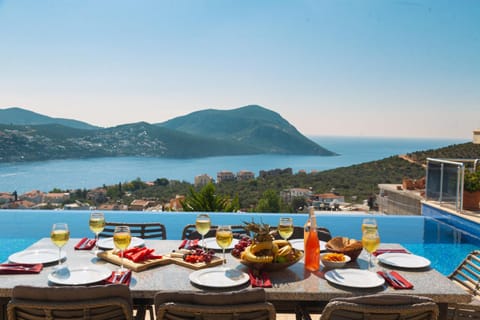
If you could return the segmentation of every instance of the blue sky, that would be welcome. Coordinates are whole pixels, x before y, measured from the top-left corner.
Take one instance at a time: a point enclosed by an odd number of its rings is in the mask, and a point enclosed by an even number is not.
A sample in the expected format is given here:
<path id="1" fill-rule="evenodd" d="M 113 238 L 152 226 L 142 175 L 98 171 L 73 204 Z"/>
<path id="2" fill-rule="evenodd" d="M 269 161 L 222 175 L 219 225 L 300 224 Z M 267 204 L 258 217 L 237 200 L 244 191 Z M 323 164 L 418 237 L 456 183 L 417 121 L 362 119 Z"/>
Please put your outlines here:
<path id="1" fill-rule="evenodd" d="M 480 129 L 480 0 L 441 1 L 385 0 L 372 1 L 268 0 L 263 1 L 163 0 L 0 0 L 0 108 L 17 106 L 54 117 L 72 118 L 107 127 L 137 121 L 160 122 L 201 109 L 231 109 L 251 104 L 258 104 L 277 112 L 306 135 L 381 136 L 471 138 L 473 129 Z"/>

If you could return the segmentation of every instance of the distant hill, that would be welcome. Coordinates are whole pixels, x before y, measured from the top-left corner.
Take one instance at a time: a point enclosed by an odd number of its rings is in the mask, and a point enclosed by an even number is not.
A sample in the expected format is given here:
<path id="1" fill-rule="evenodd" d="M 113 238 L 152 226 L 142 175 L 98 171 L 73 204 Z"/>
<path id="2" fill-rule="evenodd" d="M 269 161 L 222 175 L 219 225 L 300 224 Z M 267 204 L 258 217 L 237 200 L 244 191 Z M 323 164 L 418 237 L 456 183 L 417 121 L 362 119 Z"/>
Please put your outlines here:
<path id="1" fill-rule="evenodd" d="M 176 118 L 156 125 L 180 131 L 197 136 L 209 137 L 218 140 L 233 141 L 239 144 L 260 149 L 263 153 L 286 154 L 321 155 L 334 155 L 336 154 L 320 146 L 303 135 L 292 125 L 277 113 L 256 105 L 252 105 L 230 110 L 217 110 L 211 109 L 194 112 L 187 115 Z"/>
<path id="2" fill-rule="evenodd" d="M 89 129 L 87 130 L 99 129 L 99 127 L 94 126 L 87 123 L 75 120 L 58 118 L 54 118 L 39 114 L 31 111 L 16 107 L 13 107 L 5 109 L 0 109 L 0 124 L 15 125 L 37 125 L 52 124 L 56 124 L 79 129 Z"/>
<path id="3" fill-rule="evenodd" d="M 74 120 L 59 123 L 35 124 L 40 121 L 49 121 L 54 118 L 45 117 L 25 110 L 16 108 L 13 113 L 19 116 L 23 114 L 25 118 L 15 120 L 25 125 L 0 124 L 0 162 L 29 161 L 36 161 L 56 159 L 100 157 L 135 156 L 185 158 L 255 154 L 284 154 L 329 155 L 334 154 L 304 137 L 294 128 L 275 113 L 259 107 L 250 110 L 259 112 L 259 122 L 243 120 L 243 116 L 238 118 L 244 125 L 241 130 L 216 129 L 216 135 L 199 130 L 195 131 L 182 130 L 166 125 L 155 125 L 143 122 L 122 125 L 104 129 L 87 125 L 88 129 L 71 126 Z M 214 113 L 207 117 L 202 117 L 202 122 L 211 123 L 222 117 Z M 230 115 L 222 118 L 233 125 L 234 119 Z M 3 114 L 12 115 L 11 109 L 2 110 Z M 6 121 L 0 113 L 1 122 Z M 241 114 L 250 108 L 245 108 Z"/>

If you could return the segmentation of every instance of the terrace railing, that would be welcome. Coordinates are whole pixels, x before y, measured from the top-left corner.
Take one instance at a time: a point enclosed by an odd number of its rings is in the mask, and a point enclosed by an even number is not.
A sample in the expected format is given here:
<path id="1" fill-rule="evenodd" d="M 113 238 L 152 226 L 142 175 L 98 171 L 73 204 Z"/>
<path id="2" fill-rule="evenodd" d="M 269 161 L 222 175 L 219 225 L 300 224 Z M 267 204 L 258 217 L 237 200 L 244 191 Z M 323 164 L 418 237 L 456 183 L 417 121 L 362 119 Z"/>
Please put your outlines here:
<path id="1" fill-rule="evenodd" d="M 441 205 L 443 203 L 452 204 L 455 208 L 455 210 L 460 212 L 463 211 L 463 191 L 465 170 L 475 170 L 480 164 L 480 159 L 441 159 L 427 158 L 427 162 L 425 194 L 426 200 L 438 201 Z"/>

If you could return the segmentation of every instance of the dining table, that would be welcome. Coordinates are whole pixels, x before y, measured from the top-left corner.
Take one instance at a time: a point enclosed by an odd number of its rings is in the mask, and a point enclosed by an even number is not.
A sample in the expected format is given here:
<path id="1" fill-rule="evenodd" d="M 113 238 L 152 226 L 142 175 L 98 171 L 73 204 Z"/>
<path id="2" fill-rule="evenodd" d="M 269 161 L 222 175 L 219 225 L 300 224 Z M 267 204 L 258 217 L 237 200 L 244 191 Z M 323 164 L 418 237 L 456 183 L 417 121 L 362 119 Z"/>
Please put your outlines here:
<path id="1" fill-rule="evenodd" d="M 471 296 L 465 291 L 453 283 L 445 276 L 430 266 L 419 268 L 399 268 L 379 263 L 378 257 L 374 259 L 373 271 L 394 270 L 399 273 L 414 286 L 410 289 L 395 289 L 386 282 L 372 287 L 368 285 L 352 286 L 344 285 L 327 280 L 325 276 L 329 270 L 322 267 L 317 272 L 311 272 L 305 269 L 303 259 L 285 269 L 268 272 L 272 287 L 265 288 L 267 300 L 273 304 L 278 312 L 285 313 L 295 313 L 296 307 L 300 305 L 307 310 L 313 312 L 320 312 L 329 300 L 338 297 L 348 297 L 372 294 L 410 294 L 428 297 L 432 299 L 438 304 L 440 312 L 440 319 L 447 319 L 448 303 L 465 303 L 471 301 Z M 252 288 L 250 282 L 246 282 L 230 287 L 193 283 L 189 277 L 196 270 L 180 265 L 171 263 L 156 266 L 137 272 L 132 272 L 131 280 L 129 285 L 134 303 L 142 305 L 152 305 L 154 296 L 159 291 L 165 290 L 184 291 L 228 291 Z M 31 274 L 0 275 L 0 319 L 6 319 L 6 306 L 12 294 L 13 288 L 18 285 L 28 285 L 42 287 L 59 285 L 48 280 L 49 276 L 55 269 L 57 262 L 45 264 L 40 273 Z M 67 254 L 63 262 L 71 269 L 88 266 L 103 266 L 112 271 L 117 270 L 119 266 L 98 257 L 89 250 L 75 250 L 75 246 L 81 238 L 73 238 L 61 249 Z M 146 239 L 142 244 L 155 250 L 155 254 L 166 255 L 179 248 L 182 240 L 156 240 Z M 342 270 L 348 269 L 363 270 L 368 269 L 368 255 L 364 250 L 357 259 L 344 266 Z M 248 274 L 249 269 L 231 254 L 227 253 L 225 267 Z M 52 244 L 50 238 L 41 238 L 25 250 L 47 249 L 59 249 Z M 383 243 L 380 248 L 402 249 L 401 245 L 397 244 Z M 222 257 L 221 251 L 217 256 Z M 221 268 L 222 266 L 210 267 Z"/>

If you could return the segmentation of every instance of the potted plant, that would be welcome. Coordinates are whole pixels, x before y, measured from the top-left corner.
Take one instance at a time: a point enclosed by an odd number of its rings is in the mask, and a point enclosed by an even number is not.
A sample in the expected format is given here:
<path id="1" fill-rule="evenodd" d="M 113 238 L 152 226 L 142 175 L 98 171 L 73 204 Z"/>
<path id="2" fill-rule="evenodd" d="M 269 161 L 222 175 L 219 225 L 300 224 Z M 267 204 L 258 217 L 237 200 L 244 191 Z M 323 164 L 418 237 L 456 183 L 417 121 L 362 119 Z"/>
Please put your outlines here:
<path id="1" fill-rule="evenodd" d="M 463 208 L 469 210 L 480 210 L 480 171 L 478 169 L 474 171 L 466 170 L 464 176 L 464 182 L 463 203 Z"/>

